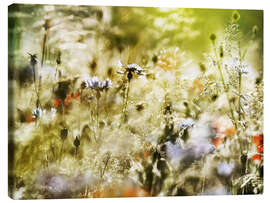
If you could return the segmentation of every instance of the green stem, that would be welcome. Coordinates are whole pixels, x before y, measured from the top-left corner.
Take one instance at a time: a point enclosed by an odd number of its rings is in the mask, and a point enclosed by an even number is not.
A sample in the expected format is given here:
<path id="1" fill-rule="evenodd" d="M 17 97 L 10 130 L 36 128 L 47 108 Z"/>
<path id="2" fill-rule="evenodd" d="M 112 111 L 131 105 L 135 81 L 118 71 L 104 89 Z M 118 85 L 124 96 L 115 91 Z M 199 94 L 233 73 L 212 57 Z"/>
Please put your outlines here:
<path id="1" fill-rule="evenodd" d="M 44 38 L 43 39 L 42 52 L 41 67 L 43 67 L 43 65 L 45 58 L 45 50 L 47 38 L 47 31 L 45 31 Z"/>
<path id="2" fill-rule="evenodd" d="M 237 126 L 235 118 L 233 111 L 232 105 L 229 98 L 228 89 L 225 83 L 225 82 L 223 74 L 220 63 L 220 60 L 218 56 L 216 48 L 215 43 L 213 43 L 214 47 L 214 50 L 217 61 L 217 65 L 220 76 L 222 81 L 223 87 L 225 91 L 229 106 L 231 115 L 233 122 L 233 123 L 237 129 Z"/>
<path id="3" fill-rule="evenodd" d="M 123 121 L 125 122 L 126 115 L 126 111 L 128 102 L 129 91 L 130 85 L 130 80 L 128 80 L 126 93 L 125 94 L 125 98 L 123 110 Z"/>
<path id="4" fill-rule="evenodd" d="M 239 80 L 238 91 L 239 99 L 238 114 L 238 119 L 240 123 L 241 120 L 241 96 L 242 80 L 242 75 L 241 71 L 238 71 Z M 241 53 L 240 46 L 240 40 L 238 43 L 239 49 L 239 53 L 240 67 L 241 69 L 242 63 Z"/>
<path id="5" fill-rule="evenodd" d="M 97 99 L 96 108 L 96 132 L 95 139 L 97 142 L 97 138 L 96 135 L 98 135 L 99 129 L 99 92 L 97 92 L 97 96 L 96 101 Z"/>
<path id="6" fill-rule="evenodd" d="M 238 90 L 239 98 L 238 113 L 238 119 L 240 123 L 241 120 L 241 89 L 242 83 L 241 85 L 242 81 L 242 76 L 240 72 L 239 71 L 238 77 L 239 75 L 239 83 Z"/>
<path id="7" fill-rule="evenodd" d="M 106 159 L 105 165 L 101 174 L 101 177 L 102 179 L 104 175 L 109 161 L 110 160 L 110 156 L 108 156 L 107 161 Z"/>

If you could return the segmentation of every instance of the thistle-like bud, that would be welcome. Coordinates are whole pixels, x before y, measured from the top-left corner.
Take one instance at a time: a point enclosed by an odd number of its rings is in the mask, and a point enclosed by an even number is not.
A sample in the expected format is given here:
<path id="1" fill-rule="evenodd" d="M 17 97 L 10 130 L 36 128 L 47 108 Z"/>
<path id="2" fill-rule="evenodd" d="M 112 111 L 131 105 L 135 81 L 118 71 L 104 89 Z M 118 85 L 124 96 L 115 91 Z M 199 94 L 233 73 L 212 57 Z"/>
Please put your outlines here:
<path id="1" fill-rule="evenodd" d="M 205 64 L 201 63 L 199 63 L 200 71 L 204 73 L 206 71 L 206 67 Z"/>
<path id="2" fill-rule="evenodd" d="M 35 67 L 34 66 L 37 64 L 37 55 L 36 54 L 32 54 L 28 53 L 30 56 L 30 62 L 31 66 Z"/>
<path id="3" fill-rule="evenodd" d="M 153 63 L 157 63 L 158 59 L 158 56 L 156 55 L 155 54 L 152 58 Z"/>
<path id="4" fill-rule="evenodd" d="M 232 14 L 232 20 L 235 24 L 236 23 L 239 21 L 240 18 L 240 15 L 238 11 L 234 11 Z"/>

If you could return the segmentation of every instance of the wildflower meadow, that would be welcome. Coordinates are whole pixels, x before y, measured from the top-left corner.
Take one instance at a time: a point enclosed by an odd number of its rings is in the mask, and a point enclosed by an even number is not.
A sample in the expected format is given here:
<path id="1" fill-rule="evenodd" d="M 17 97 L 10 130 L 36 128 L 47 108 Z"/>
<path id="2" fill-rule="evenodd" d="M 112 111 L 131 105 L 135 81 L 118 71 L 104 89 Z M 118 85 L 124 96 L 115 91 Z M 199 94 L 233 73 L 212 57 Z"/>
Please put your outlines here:
<path id="1" fill-rule="evenodd" d="M 233 195 L 262 194 L 264 189 L 263 178 L 264 165 L 263 88 L 264 84 L 263 69 L 263 10 L 195 9 L 179 8 L 130 7 L 13 4 L 8 7 L 8 91 L 9 96 L 8 117 L 9 140 L 8 147 L 9 164 L 8 177 L 9 196 L 14 199 L 96 198 L 107 197 L 189 196 L 194 195 Z"/>

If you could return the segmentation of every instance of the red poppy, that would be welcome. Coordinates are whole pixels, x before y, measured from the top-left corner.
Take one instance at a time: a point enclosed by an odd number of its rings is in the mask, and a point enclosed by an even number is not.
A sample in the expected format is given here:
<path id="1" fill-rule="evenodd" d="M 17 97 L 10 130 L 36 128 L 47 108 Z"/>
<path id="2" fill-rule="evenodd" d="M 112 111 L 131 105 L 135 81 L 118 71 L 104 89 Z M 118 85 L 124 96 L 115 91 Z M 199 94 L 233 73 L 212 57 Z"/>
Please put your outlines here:
<path id="1" fill-rule="evenodd" d="M 257 160 L 261 161 L 262 159 L 262 155 L 258 154 L 256 154 L 252 156 L 252 160 L 254 161 Z"/>
<path id="2" fill-rule="evenodd" d="M 258 147 L 257 145 L 257 152 L 259 153 L 263 153 L 264 152 L 264 148 L 263 145 L 259 145 Z"/>
<path id="3" fill-rule="evenodd" d="M 259 134 L 259 135 L 253 137 L 253 143 L 255 143 L 257 147 L 258 146 L 263 145 L 263 134 Z"/>
<path id="4" fill-rule="evenodd" d="M 212 144 L 216 147 L 224 142 L 223 141 L 223 140 L 221 136 L 220 136 L 216 138 L 212 141 Z"/>
<path id="5" fill-rule="evenodd" d="M 68 94 L 65 99 L 64 102 L 64 103 L 66 106 L 69 102 L 71 98 L 71 94 Z"/>
<path id="6" fill-rule="evenodd" d="M 80 96 L 79 92 L 78 92 L 74 94 L 73 97 L 75 99 L 76 99 Z"/>
<path id="7" fill-rule="evenodd" d="M 55 107 L 53 108 L 57 108 L 62 102 L 62 100 L 60 99 L 56 99 L 54 102 L 53 106 Z"/>

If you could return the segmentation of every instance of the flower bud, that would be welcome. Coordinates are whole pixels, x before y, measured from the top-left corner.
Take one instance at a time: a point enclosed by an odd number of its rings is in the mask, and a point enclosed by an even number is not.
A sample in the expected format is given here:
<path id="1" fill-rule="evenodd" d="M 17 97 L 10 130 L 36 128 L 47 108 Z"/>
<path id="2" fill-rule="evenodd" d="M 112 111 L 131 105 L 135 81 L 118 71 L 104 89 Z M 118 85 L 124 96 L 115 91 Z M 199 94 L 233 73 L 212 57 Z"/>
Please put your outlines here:
<path id="1" fill-rule="evenodd" d="M 216 39 L 216 36 L 213 32 L 210 36 L 210 40 L 213 41 L 217 40 Z"/>

